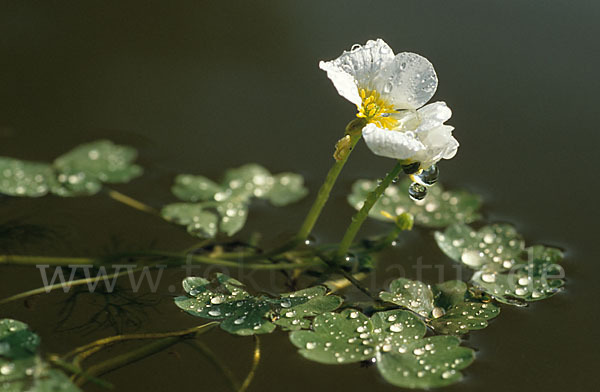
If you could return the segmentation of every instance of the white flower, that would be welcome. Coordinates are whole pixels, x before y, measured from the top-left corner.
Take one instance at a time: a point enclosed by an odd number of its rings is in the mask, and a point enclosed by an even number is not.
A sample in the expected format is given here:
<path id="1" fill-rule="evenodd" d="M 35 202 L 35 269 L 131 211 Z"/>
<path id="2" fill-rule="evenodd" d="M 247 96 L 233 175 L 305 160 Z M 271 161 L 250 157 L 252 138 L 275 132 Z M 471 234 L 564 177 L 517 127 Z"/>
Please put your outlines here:
<path id="1" fill-rule="evenodd" d="M 356 105 L 358 110 L 357 116 L 366 118 L 368 123 L 361 132 L 369 148 L 377 155 L 397 159 L 406 163 L 419 162 L 424 170 L 441 159 L 450 159 L 456 154 L 459 144 L 452 135 L 453 127 L 444 124 L 451 116 L 451 111 L 444 102 L 436 102 L 423 106 L 435 93 L 437 86 L 437 77 L 432 64 L 422 56 L 406 52 L 395 55 L 390 47 L 381 39 L 368 41 L 364 46 L 354 45 L 350 52 L 346 51 L 337 59 L 319 64 L 320 68 L 326 71 L 340 95 Z"/>

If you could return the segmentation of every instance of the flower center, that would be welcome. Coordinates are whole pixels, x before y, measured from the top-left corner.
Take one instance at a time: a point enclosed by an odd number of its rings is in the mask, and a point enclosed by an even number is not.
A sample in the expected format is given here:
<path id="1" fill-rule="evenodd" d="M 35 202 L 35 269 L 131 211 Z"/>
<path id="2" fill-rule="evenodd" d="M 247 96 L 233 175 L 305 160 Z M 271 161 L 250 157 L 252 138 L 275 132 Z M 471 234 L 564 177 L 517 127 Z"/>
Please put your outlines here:
<path id="1" fill-rule="evenodd" d="M 362 106 L 358 110 L 357 117 L 361 117 L 366 118 L 369 123 L 373 123 L 382 128 L 391 130 L 398 126 L 398 120 L 390 116 L 397 112 L 392 105 L 385 102 L 376 90 L 372 90 L 360 89 L 359 92 L 362 102 Z"/>

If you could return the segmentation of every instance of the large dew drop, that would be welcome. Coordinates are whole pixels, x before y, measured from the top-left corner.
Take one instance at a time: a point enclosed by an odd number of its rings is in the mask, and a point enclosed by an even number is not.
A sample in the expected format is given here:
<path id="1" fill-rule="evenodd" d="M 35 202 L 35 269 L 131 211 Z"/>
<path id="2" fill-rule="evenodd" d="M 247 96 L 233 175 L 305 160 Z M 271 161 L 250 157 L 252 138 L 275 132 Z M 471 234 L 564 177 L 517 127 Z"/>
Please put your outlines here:
<path id="1" fill-rule="evenodd" d="M 426 197 L 427 193 L 427 188 L 419 183 L 414 182 L 409 186 L 408 193 L 410 198 L 415 201 L 418 201 L 422 200 Z"/>
<path id="2" fill-rule="evenodd" d="M 437 181 L 439 177 L 439 170 L 436 165 L 432 165 L 427 169 L 423 170 L 419 173 L 416 174 L 412 177 L 414 181 L 424 186 L 430 186 L 434 185 Z"/>

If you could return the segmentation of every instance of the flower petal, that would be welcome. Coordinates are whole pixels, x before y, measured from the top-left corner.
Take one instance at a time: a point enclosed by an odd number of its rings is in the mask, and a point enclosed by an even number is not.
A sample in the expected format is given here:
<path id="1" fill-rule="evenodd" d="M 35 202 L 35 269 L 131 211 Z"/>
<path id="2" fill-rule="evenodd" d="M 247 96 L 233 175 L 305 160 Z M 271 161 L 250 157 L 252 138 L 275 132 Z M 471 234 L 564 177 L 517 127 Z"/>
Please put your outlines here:
<path id="1" fill-rule="evenodd" d="M 432 64 L 425 58 L 417 54 L 407 52 L 403 52 L 396 55 L 394 59 L 381 70 L 374 81 L 375 87 L 389 103 L 393 104 L 396 109 L 416 109 L 422 106 L 429 101 L 436 91 L 438 82 L 436 74 Z"/>
<path id="2" fill-rule="evenodd" d="M 422 163 L 421 168 L 427 168 L 442 159 L 452 159 L 456 154 L 459 144 L 452 134 L 454 127 L 446 125 L 442 125 L 438 127 L 425 132 L 420 132 L 417 134 L 420 140 L 427 148 L 419 152 L 412 158 Z"/>
<path id="3" fill-rule="evenodd" d="M 416 132 L 425 131 L 435 128 L 440 126 L 452 116 L 452 112 L 445 102 L 440 101 L 434 103 L 428 104 L 417 110 L 418 116 L 419 114 L 420 124 Z"/>
<path id="4" fill-rule="evenodd" d="M 394 59 L 394 54 L 391 48 L 381 39 L 374 40 L 369 40 L 364 46 L 356 45 L 349 51 L 345 51 L 341 56 L 334 60 L 325 62 L 321 61 L 318 66 L 327 73 L 328 78 L 332 81 L 338 92 L 342 96 L 358 106 L 362 105 L 358 90 L 360 88 L 372 89 L 372 79 L 376 76 L 378 71 Z"/>
<path id="5" fill-rule="evenodd" d="M 363 137 L 367 145 L 374 154 L 381 156 L 402 160 L 412 159 L 417 153 L 426 149 L 425 145 L 417 139 L 414 132 L 400 132 L 388 130 L 380 128 L 373 124 L 368 124 L 362 131 Z"/>

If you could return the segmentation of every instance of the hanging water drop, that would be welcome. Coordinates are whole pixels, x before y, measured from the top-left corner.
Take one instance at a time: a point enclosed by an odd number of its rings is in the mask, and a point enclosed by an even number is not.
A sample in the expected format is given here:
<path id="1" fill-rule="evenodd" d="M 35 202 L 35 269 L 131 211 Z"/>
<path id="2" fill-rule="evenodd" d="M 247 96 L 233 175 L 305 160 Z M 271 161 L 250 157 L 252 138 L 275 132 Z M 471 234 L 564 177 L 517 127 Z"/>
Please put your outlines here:
<path id="1" fill-rule="evenodd" d="M 430 186 L 434 185 L 437 181 L 439 177 L 439 168 L 435 164 L 413 176 L 413 180 L 424 186 Z"/>
<path id="2" fill-rule="evenodd" d="M 408 190 L 409 197 L 413 200 L 416 201 L 422 200 L 426 197 L 427 193 L 427 188 L 424 186 L 420 184 L 413 182 L 410 186 Z"/>

